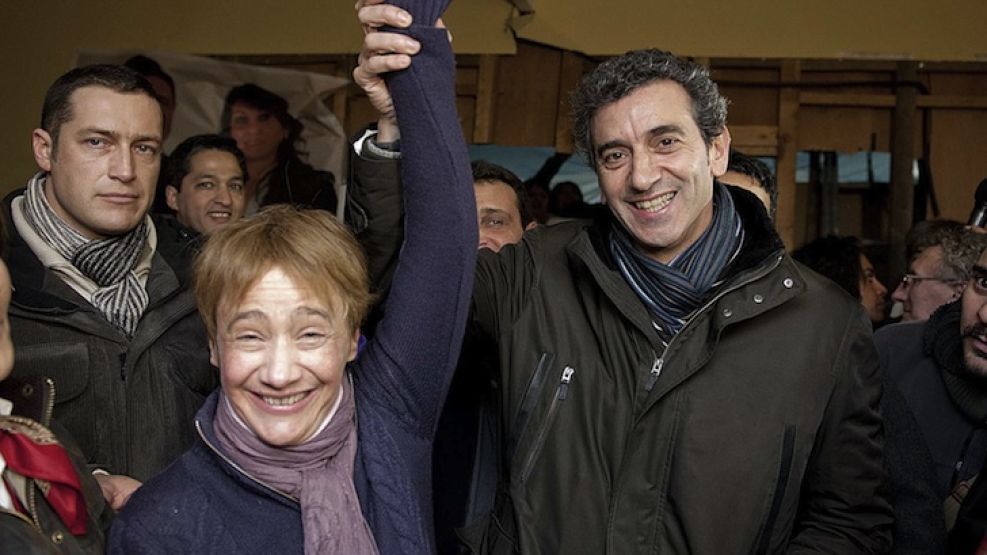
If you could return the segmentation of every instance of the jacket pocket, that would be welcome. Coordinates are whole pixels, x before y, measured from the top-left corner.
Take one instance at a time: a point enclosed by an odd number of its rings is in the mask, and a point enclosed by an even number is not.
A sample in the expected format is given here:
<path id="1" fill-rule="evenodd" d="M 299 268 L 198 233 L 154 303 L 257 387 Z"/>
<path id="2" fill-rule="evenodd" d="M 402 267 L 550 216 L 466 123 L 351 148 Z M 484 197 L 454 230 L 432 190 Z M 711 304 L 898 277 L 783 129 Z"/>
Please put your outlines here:
<path id="1" fill-rule="evenodd" d="M 55 390 L 54 416 L 71 434 L 76 441 L 85 448 L 91 448 L 95 442 L 95 404 L 94 393 L 90 387 L 91 365 L 89 349 L 85 343 L 69 342 L 48 342 L 28 345 L 18 345 L 15 355 L 15 374 L 19 379 L 42 378 L 49 378 L 54 382 Z"/>
<path id="2" fill-rule="evenodd" d="M 576 372 L 572 366 L 566 366 L 561 369 L 557 367 L 551 368 L 546 364 L 539 402 L 531 413 L 538 416 L 528 422 L 518 441 L 517 450 L 511 460 L 512 475 L 516 477 L 520 484 L 524 484 L 530 476 L 549 437 L 550 432 L 561 408 L 569 397 L 570 384 Z M 552 380 L 553 374 L 557 379 Z"/>
<path id="3" fill-rule="evenodd" d="M 794 425 L 786 425 L 784 433 L 781 454 L 775 489 L 770 508 L 760 535 L 760 539 L 755 553 L 760 554 L 770 553 L 772 537 L 778 516 L 780 512 L 791 473 L 794 452 L 796 432 Z"/>
<path id="4" fill-rule="evenodd" d="M 547 352 L 542 354 L 522 397 L 514 422 L 507 453 L 507 460 L 513 460 L 518 445 L 528 425 L 529 420 L 541 396 L 548 370 L 554 362 L 555 355 Z"/>

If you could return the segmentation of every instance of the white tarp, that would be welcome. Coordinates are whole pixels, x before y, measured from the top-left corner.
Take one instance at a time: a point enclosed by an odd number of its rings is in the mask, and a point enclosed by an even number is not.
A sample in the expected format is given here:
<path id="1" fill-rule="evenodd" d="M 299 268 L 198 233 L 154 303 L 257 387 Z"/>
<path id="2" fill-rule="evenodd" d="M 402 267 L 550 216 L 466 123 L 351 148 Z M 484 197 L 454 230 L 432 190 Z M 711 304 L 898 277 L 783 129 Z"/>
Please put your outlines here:
<path id="1" fill-rule="evenodd" d="M 205 57 L 156 51 L 103 50 L 79 52 L 76 65 L 100 63 L 122 63 L 133 55 L 142 54 L 157 61 L 174 80 L 176 88 L 176 108 L 170 135 L 164 146 L 169 152 L 184 139 L 195 134 L 219 132 L 224 99 L 231 88 L 244 83 L 254 83 L 283 97 L 289 102 L 289 111 L 305 125 L 302 134 L 305 143 L 299 148 L 307 154 L 307 161 L 315 168 L 332 172 L 336 178 L 338 198 L 343 199 L 345 176 L 346 137 L 342 126 L 323 101 L 329 94 L 349 83 L 346 79 L 309 72 L 228 62 Z"/>

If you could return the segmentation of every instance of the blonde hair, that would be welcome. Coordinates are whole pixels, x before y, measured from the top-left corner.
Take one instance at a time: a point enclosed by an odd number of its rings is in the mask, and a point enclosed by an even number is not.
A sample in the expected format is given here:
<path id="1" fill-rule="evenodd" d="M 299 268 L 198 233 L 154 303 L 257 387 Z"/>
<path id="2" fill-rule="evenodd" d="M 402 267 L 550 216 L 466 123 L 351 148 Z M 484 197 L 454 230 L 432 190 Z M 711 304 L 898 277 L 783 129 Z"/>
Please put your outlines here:
<path id="1" fill-rule="evenodd" d="M 252 217 L 240 219 L 213 232 L 195 261 L 193 273 L 193 285 L 200 313 L 205 323 L 210 339 L 216 339 L 216 314 L 221 304 L 239 304 L 254 284 L 274 268 L 279 268 L 300 288 L 306 290 L 343 317 L 350 330 L 356 330 L 362 322 L 372 301 L 364 254 L 350 231 L 326 211 L 301 209 L 285 205 L 276 205 L 265 209 Z"/>

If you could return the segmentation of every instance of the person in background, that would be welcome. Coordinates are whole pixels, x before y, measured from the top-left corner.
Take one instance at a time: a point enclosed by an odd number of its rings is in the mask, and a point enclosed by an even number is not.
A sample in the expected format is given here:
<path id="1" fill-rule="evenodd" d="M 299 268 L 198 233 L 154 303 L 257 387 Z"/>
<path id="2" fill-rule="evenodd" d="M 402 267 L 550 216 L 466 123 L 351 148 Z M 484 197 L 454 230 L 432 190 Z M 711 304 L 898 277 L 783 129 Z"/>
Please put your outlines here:
<path id="1" fill-rule="evenodd" d="M 480 238 L 478 247 L 498 251 L 505 245 L 519 242 L 524 232 L 536 225 L 532 220 L 527 204 L 524 186 L 516 174 L 501 166 L 480 160 L 472 162 L 471 167 L 473 175 Z"/>
<path id="2" fill-rule="evenodd" d="M 724 184 L 737 186 L 747 190 L 759 198 L 764 205 L 770 218 L 774 220 L 776 214 L 778 191 L 777 182 L 774 175 L 766 164 L 758 159 L 731 148 L 726 172 L 718 179 Z"/>
<path id="3" fill-rule="evenodd" d="M 850 236 L 831 236 L 816 239 L 794 251 L 791 257 L 835 282 L 863 305 L 872 323 L 876 324 L 882 322 L 886 317 L 887 304 L 886 300 L 887 290 L 876 275 L 872 263 L 862 251 L 857 238 Z"/>
<path id="4" fill-rule="evenodd" d="M 183 141 L 173 152 L 168 170 L 166 193 L 169 207 L 175 211 L 178 222 L 195 233 L 205 235 L 242 217 L 245 209 L 244 189 L 247 178 L 246 163 L 243 154 L 232 139 L 218 135 L 197 135 Z"/>
<path id="5" fill-rule="evenodd" d="M 917 223 L 906 235 L 906 258 L 908 262 L 908 270 L 890 297 L 902 306 L 901 321 L 906 322 L 926 319 L 942 305 L 959 299 L 970 278 L 970 270 L 982 250 L 987 244 L 987 236 L 969 230 L 960 222 L 948 220 L 930 220 Z"/>
<path id="6" fill-rule="evenodd" d="M 221 120 L 222 134 L 232 137 L 245 156 L 249 178 L 246 183 L 245 194 L 248 215 L 256 213 L 259 208 L 273 204 L 284 203 L 326 210 L 335 214 L 337 201 L 334 185 L 334 176 L 328 172 L 316 170 L 301 159 L 298 149 L 303 126 L 288 110 L 288 103 L 284 98 L 255 84 L 249 83 L 232 88 L 226 96 Z"/>
<path id="7" fill-rule="evenodd" d="M 910 321 L 886 326 L 876 332 L 874 337 L 886 383 L 886 390 L 899 392 L 908 410 L 904 416 L 914 419 L 921 433 L 909 446 L 910 453 L 932 459 L 932 474 L 925 480 L 913 474 L 906 479 L 891 480 L 891 494 L 924 486 L 934 493 L 937 511 L 922 523 L 927 530 L 952 529 L 971 484 L 975 486 L 984 480 L 983 471 L 987 458 L 987 429 L 984 424 L 987 413 L 987 249 L 969 269 L 970 277 L 958 299 L 940 306 L 926 320 Z M 895 513 L 898 518 L 929 513 L 921 508 L 927 504 L 895 503 Z M 900 420 L 891 417 L 891 412 L 885 410 L 889 443 L 904 443 L 893 436 Z M 908 462 L 890 476 L 913 471 L 914 465 Z"/>
<path id="8" fill-rule="evenodd" d="M 571 181 L 564 181 L 556 184 L 550 191 L 548 208 L 551 216 L 548 223 L 555 223 L 572 219 L 587 219 L 592 217 L 592 208 L 585 203 L 582 192 L 577 184 Z"/>
<path id="9" fill-rule="evenodd" d="M 170 134 L 177 103 L 177 94 L 174 80 L 171 75 L 166 72 L 156 60 L 143 55 L 135 55 L 124 62 L 124 66 L 130 68 L 141 75 L 151 84 L 164 116 L 162 140 L 166 141 Z M 157 214 L 170 212 L 168 208 L 165 196 L 165 172 L 161 170 L 155 192 L 155 197 L 151 208 L 152 212 Z M 163 170 L 167 165 L 168 155 L 162 149 L 161 158 L 161 166 Z"/>
<path id="10" fill-rule="evenodd" d="M 245 212 L 244 185 L 246 178 L 246 164 L 242 153 L 231 138 L 213 134 L 192 136 L 178 145 L 169 159 L 167 167 L 163 168 L 167 204 L 173 213 L 152 215 L 158 234 L 158 249 L 164 256 L 179 259 L 191 259 L 198 252 L 204 239 L 213 231 L 241 218 Z M 190 269 L 187 265 L 180 268 L 186 278 Z"/>
<path id="11" fill-rule="evenodd" d="M 524 183 L 525 190 L 532 216 L 532 220 L 539 224 L 547 224 L 551 216 L 549 209 L 549 198 L 550 192 L 546 184 L 541 181 L 532 180 Z"/>

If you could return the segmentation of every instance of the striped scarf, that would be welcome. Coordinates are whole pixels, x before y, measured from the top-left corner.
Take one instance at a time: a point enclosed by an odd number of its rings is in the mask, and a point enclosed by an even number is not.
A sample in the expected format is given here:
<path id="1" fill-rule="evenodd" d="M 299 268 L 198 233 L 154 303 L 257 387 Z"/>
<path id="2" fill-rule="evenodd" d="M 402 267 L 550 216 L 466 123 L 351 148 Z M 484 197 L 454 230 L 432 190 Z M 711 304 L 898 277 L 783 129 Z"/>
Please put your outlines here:
<path id="1" fill-rule="evenodd" d="M 58 253 L 98 286 L 90 301 L 107 320 L 126 333 L 128 337 L 132 336 L 148 303 L 147 293 L 133 271 L 142 253 L 149 233 L 147 219 L 143 218 L 138 226 L 126 234 L 101 240 L 89 240 L 61 220 L 53 211 L 44 194 L 45 174 L 40 172 L 29 181 L 24 195 L 23 212 L 26 221 L 42 239 Z"/>
<path id="2" fill-rule="evenodd" d="M 718 278 L 727 265 L 739 252 L 744 240 L 744 232 L 742 222 L 729 193 L 723 185 L 714 183 L 714 213 L 712 223 L 699 239 L 667 265 L 653 260 L 642 252 L 623 228 L 616 226 L 610 237 L 610 249 L 624 278 L 649 309 L 659 332 L 666 341 L 680 331 L 688 319 L 707 297 L 710 291 L 719 284 Z"/>

